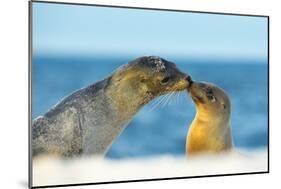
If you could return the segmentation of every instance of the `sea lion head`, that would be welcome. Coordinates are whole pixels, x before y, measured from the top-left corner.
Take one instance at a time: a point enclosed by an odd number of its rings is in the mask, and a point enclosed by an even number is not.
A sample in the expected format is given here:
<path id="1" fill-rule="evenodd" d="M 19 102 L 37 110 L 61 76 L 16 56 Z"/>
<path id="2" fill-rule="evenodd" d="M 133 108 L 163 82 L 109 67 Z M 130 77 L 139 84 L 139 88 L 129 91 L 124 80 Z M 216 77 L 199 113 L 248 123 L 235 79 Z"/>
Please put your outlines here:
<path id="1" fill-rule="evenodd" d="M 144 56 L 139 58 L 138 58 L 119 68 L 114 75 L 114 83 L 118 83 L 121 85 L 123 85 L 127 92 L 125 93 L 129 93 L 131 92 L 137 94 L 136 100 L 140 100 L 140 104 L 144 104 L 156 97 L 173 91 L 180 91 L 186 89 L 190 85 L 191 77 L 188 75 L 180 71 L 173 62 L 168 61 L 162 58 L 155 56 Z"/>
<path id="2" fill-rule="evenodd" d="M 198 114 L 199 114 L 202 119 L 214 120 L 223 121 L 228 121 L 230 116 L 231 105 L 230 100 L 228 96 L 224 90 L 215 85 L 211 83 L 203 82 L 197 82 L 193 81 L 190 83 L 192 83 L 188 88 L 188 92 L 190 95 L 196 106 Z"/>

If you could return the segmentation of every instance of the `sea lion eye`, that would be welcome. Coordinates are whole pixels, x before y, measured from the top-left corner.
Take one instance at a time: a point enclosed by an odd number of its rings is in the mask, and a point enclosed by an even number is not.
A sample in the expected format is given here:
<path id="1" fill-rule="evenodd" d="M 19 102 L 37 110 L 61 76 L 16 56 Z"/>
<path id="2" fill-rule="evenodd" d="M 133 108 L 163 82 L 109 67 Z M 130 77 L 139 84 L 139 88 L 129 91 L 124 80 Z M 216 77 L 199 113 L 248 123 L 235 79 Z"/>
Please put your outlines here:
<path id="1" fill-rule="evenodd" d="M 216 100 L 216 98 L 212 95 L 210 96 L 208 96 L 208 98 L 211 102 L 215 102 Z"/>
<path id="2" fill-rule="evenodd" d="M 213 94 L 213 91 L 211 89 L 207 89 L 206 94 L 207 97 L 209 101 L 214 102 L 216 101 L 216 99 Z"/>
<path id="3" fill-rule="evenodd" d="M 168 77 L 166 77 L 163 79 L 162 79 L 160 83 L 163 85 L 167 84 L 169 82 L 170 78 L 171 77 L 166 76 Z"/>

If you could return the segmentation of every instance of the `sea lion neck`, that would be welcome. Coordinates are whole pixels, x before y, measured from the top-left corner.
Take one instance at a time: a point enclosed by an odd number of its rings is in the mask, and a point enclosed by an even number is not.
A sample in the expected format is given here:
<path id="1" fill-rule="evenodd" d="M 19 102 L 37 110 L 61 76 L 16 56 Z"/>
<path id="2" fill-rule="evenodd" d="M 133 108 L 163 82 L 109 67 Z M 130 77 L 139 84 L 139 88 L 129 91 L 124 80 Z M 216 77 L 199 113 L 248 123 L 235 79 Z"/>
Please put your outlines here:
<path id="1" fill-rule="evenodd" d="M 186 141 L 186 153 L 187 157 L 198 154 L 203 153 L 217 153 L 227 151 L 232 148 L 232 141 L 231 134 L 230 123 L 223 120 L 217 119 L 212 119 L 209 117 L 202 117 L 202 114 L 197 113 L 189 129 Z"/>
<path id="2" fill-rule="evenodd" d="M 147 93 L 136 83 L 132 83 L 128 81 L 116 81 L 116 80 L 110 84 L 107 88 L 105 92 L 105 93 L 107 97 L 111 102 L 119 117 L 122 117 L 122 119 L 128 119 L 132 117 L 139 109 L 153 98 L 153 96 L 151 93 Z"/>
<path id="3" fill-rule="evenodd" d="M 215 123 L 213 122 L 219 122 L 220 120 L 215 118 L 219 118 L 220 117 L 214 116 L 212 115 L 216 113 L 211 110 L 204 107 L 200 104 L 196 104 L 196 114 L 195 118 L 201 122 L 209 123 L 211 122 Z"/>

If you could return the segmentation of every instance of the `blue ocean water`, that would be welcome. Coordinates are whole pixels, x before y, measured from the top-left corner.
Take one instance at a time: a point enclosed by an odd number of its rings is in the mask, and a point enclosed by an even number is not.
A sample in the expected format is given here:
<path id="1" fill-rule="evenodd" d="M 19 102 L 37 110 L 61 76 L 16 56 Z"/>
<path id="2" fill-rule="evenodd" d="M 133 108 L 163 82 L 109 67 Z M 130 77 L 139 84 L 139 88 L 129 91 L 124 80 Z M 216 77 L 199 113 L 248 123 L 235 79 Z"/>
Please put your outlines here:
<path id="1" fill-rule="evenodd" d="M 215 83 L 222 88 L 229 94 L 232 104 L 232 133 L 235 146 L 250 149 L 264 148 L 267 146 L 268 120 L 268 98 L 267 89 L 268 87 L 267 66 L 266 62 L 250 61 L 241 61 L 203 60 L 196 60 L 181 59 L 177 60 L 173 60 L 182 71 L 191 75 L 193 79 Z M 168 154 L 180 155 L 185 153 L 185 140 L 188 128 L 195 114 L 195 108 L 190 98 L 184 91 L 177 97 L 173 97 L 165 106 L 161 105 L 155 108 L 153 102 L 142 108 L 132 120 L 128 126 L 114 143 L 108 152 L 106 157 L 113 158 L 118 158 L 153 155 Z M 76 90 L 98 81 L 111 74 L 116 68 L 130 60 L 126 57 L 120 58 L 99 58 L 38 56 L 33 58 L 32 63 L 32 117 L 33 119 L 47 111 L 61 99 Z"/>

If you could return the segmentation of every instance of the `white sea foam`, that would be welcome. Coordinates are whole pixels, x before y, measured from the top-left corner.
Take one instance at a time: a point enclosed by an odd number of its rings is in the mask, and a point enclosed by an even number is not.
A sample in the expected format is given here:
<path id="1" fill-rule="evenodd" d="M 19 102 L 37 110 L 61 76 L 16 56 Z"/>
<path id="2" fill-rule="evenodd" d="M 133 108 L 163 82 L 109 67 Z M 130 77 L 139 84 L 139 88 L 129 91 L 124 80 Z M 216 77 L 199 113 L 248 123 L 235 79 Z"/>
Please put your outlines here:
<path id="1" fill-rule="evenodd" d="M 164 178 L 173 177 L 183 177 L 205 175 L 207 175 L 241 173 L 267 171 L 267 150 L 262 151 L 248 152 L 237 153 L 239 152 L 233 152 L 220 155 L 207 155 L 191 158 L 187 160 L 184 156 L 177 156 L 165 155 L 142 158 L 134 158 L 117 160 L 109 159 L 105 159 L 94 157 L 83 158 L 68 160 L 63 160 L 52 157 L 44 157 L 38 158 L 33 161 L 33 186 L 69 184 L 80 183 L 106 182 L 111 181 L 131 180 L 142 179 Z"/>

